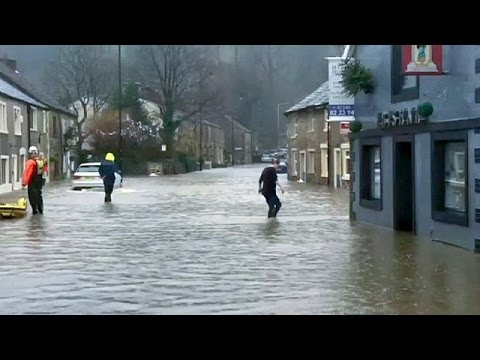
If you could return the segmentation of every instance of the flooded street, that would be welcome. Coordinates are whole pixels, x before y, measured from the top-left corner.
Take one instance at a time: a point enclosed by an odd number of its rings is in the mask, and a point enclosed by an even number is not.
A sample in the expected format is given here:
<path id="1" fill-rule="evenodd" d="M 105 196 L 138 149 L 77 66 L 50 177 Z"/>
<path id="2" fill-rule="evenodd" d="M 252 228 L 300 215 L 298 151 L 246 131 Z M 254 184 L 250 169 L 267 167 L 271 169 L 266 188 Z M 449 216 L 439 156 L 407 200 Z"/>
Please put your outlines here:
<path id="1" fill-rule="evenodd" d="M 348 193 L 305 184 L 288 183 L 285 175 L 279 176 L 287 191 L 280 197 L 284 205 L 277 219 L 267 219 L 267 206 L 263 197 L 257 193 L 260 166 L 220 169 L 169 177 L 126 178 L 124 188 L 113 192 L 113 204 L 104 204 L 102 192 L 72 192 L 67 182 L 45 188 L 45 215 L 0 221 L 0 313 L 5 314 L 357 314 L 480 314 L 480 256 L 464 250 L 365 225 L 352 225 L 348 218 Z"/>

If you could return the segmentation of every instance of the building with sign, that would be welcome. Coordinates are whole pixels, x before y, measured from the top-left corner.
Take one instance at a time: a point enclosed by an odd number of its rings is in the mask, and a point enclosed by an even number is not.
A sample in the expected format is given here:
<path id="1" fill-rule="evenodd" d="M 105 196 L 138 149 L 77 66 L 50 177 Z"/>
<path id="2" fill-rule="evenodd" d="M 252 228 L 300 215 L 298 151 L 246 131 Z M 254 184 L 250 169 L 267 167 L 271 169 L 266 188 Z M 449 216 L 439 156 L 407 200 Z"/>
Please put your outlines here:
<path id="1" fill-rule="evenodd" d="M 288 140 L 288 179 L 293 180 L 300 180 L 304 182 L 315 183 L 337 187 L 349 187 L 349 140 L 347 135 L 349 131 L 349 122 L 328 122 L 329 82 L 326 82 L 311 94 L 285 112 L 288 120 L 287 136 Z"/>
<path id="2" fill-rule="evenodd" d="M 354 57 L 372 71 L 375 78 L 376 88 L 372 94 L 359 93 L 355 99 L 355 118 L 362 122 L 363 128 L 360 132 L 350 135 L 352 147 L 351 158 L 352 163 L 351 212 L 352 219 L 401 231 L 412 232 L 420 238 L 451 244 L 471 250 L 480 251 L 480 45 L 367 45 L 357 46 Z"/>

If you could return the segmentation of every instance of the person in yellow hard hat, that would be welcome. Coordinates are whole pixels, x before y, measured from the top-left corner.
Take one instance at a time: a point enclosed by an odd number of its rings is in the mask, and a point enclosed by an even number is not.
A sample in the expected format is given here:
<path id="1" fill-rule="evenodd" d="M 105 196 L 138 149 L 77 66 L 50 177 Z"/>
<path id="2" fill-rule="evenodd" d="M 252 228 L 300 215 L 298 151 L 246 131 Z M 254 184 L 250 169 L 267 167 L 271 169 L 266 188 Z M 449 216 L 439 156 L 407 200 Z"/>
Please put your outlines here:
<path id="1" fill-rule="evenodd" d="M 105 198 L 105 202 L 111 202 L 111 194 L 112 194 L 115 182 L 115 173 L 122 175 L 118 167 L 115 163 L 115 157 L 113 153 L 107 153 L 104 160 L 101 164 L 99 168 L 99 173 L 103 180 L 104 184 Z"/>

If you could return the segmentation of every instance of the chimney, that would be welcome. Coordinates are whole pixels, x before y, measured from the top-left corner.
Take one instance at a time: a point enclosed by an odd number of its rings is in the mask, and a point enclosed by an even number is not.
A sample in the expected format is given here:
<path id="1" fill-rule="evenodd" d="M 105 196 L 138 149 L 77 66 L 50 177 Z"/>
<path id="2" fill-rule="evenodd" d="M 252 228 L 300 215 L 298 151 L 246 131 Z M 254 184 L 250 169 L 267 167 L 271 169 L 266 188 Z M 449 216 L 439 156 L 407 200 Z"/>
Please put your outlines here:
<path id="1" fill-rule="evenodd" d="M 17 72 L 17 61 L 12 59 L 8 59 L 7 57 L 2 57 L 4 58 L 0 58 L 0 62 L 4 63 L 6 65 L 12 70 L 16 72 Z"/>

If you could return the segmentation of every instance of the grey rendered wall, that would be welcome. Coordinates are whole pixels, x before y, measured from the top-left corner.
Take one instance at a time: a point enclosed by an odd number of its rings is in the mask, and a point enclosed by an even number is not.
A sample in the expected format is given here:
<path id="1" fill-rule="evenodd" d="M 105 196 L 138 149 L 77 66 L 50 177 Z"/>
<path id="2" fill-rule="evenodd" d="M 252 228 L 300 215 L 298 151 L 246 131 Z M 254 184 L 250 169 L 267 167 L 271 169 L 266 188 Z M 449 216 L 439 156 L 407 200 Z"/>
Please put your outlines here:
<path id="1" fill-rule="evenodd" d="M 376 116 L 378 112 L 403 109 L 416 106 L 421 102 L 427 101 L 433 103 L 434 111 L 429 121 L 438 121 L 469 117 L 480 116 L 480 104 L 475 104 L 475 87 L 480 86 L 480 77 L 475 75 L 475 59 L 480 58 L 480 45 L 444 45 L 444 68 L 449 74 L 441 76 L 421 76 L 419 82 L 419 99 L 391 104 L 391 45 L 363 45 L 357 47 L 355 56 L 364 65 L 373 71 L 377 86 L 374 93 L 368 95 L 361 93 L 355 99 L 355 106 L 356 118 L 364 123 L 364 128 L 376 127 Z"/>
<path id="2" fill-rule="evenodd" d="M 4 98 L 0 98 L 1 101 L 7 103 L 7 123 L 9 134 L 2 134 L 0 144 L 0 151 L 2 155 L 18 154 L 20 147 L 28 148 L 28 130 L 26 105 L 20 102 L 9 99 Z M 19 107 L 23 116 L 24 116 L 24 121 L 22 125 L 22 136 L 16 136 L 14 132 L 14 119 L 13 108 L 14 106 Z M 14 145 L 14 148 L 10 149 L 10 145 Z"/>
<path id="3" fill-rule="evenodd" d="M 440 241 L 453 244 L 472 250 L 474 249 L 474 242 L 475 236 L 480 237 L 480 224 L 475 223 L 475 215 L 474 211 L 479 201 L 479 194 L 475 194 L 474 189 L 474 178 L 480 176 L 479 165 L 475 167 L 474 158 L 474 147 L 480 147 L 480 135 L 475 134 L 473 130 L 469 132 L 469 152 L 468 156 L 469 166 L 469 227 L 433 221 L 431 215 L 431 167 L 430 156 L 431 152 L 430 141 L 430 134 L 421 134 L 415 136 L 415 166 L 416 186 L 415 190 L 416 198 L 416 214 L 417 236 L 423 238 Z"/>
<path id="4" fill-rule="evenodd" d="M 353 186 L 355 194 L 355 199 L 353 203 L 353 208 L 356 215 L 356 220 L 362 222 L 373 224 L 379 226 L 393 228 L 393 180 L 392 176 L 393 172 L 392 165 L 392 137 L 383 137 L 381 140 L 381 164 L 382 198 L 382 210 L 378 211 L 360 206 L 360 164 L 359 160 L 361 155 L 360 151 L 359 140 L 354 141 L 355 160 L 353 164 L 353 168 L 355 173 L 355 180 Z"/>

